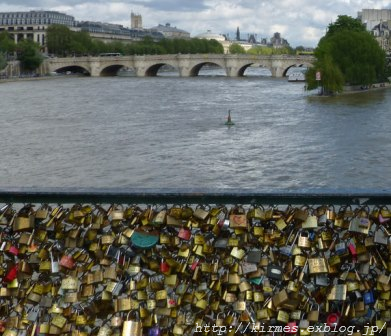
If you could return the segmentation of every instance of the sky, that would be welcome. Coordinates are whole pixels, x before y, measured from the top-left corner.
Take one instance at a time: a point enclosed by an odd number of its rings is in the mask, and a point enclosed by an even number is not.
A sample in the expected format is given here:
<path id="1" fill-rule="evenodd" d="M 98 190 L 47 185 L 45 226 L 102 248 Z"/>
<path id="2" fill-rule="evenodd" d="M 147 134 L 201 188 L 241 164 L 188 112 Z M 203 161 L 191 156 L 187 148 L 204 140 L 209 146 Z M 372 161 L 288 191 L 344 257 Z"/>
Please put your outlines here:
<path id="1" fill-rule="evenodd" d="M 238 26 L 241 33 L 241 38 L 245 39 L 250 34 L 256 34 L 257 39 L 265 38 L 269 40 L 275 32 L 279 32 L 284 39 L 294 48 L 298 46 L 311 47 L 316 47 L 319 40 L 325 33 L 327 26 L 336 20 L 339 15 L 347 15 L 356 18 L 358 12 L 364 9 L 391 9 L 391 0 L 271 0 L 265 1 L 259 0 L 115 0 L 0 0 L 0 12 L 13 11 L 46 10 L 53 10 L 72 15 L 78 21 L 96 21 L 120 24 L 126 27 L 130 27 L 130 13 L 141 14 L 144 28 L 151 28 L 161 24 L 170 23 L 171 26 L 187 31 L 194 37 L 209 30 L 214 33 L 221 34 L 228 34 L 231 39 L 235 38 Z"/>

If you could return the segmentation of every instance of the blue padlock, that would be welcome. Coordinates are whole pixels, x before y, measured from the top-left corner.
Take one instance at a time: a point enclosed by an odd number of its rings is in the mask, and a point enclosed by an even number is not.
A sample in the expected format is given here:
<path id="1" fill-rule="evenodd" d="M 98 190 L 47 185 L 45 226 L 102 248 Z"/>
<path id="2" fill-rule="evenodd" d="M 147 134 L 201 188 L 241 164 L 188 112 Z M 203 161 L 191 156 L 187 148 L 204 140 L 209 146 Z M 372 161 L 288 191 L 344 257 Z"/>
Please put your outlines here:
<path id="1" fill-rule="evenodd" d="M 366 292 L 363 295 L 363 300 L 365 304 L 373 304 L 375 301 L 374 295 L 372 290 L 370 290 Z"/>
<path id="2" fill-rule="evenodd" d="M 316 233 L 314 231 L 310 231 L 309 234 L 309 239 L 310 241 L 314 241 L 316 237 Z"/>
<path id="3" fill-rule="evenodd" d="M 148 336 L 159 336 L 161 335 L 161 331 L 159 326 L 157 325 L 149 329 L 148 334 Z"/>

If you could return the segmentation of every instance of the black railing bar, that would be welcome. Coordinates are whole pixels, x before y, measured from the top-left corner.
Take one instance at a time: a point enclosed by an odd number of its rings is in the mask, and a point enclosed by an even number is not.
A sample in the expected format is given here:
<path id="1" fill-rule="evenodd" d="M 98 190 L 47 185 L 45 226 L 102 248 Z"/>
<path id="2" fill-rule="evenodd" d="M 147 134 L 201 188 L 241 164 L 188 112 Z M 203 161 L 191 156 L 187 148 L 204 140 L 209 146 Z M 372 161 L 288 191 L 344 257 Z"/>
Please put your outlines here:
<path id="1" fill-rule="evenodd" d="M 324 191 L 320 190 L 310 191 L 270 191 L 262 192 L 244 189 L 238 191 L 229 189 L 220 190 L 192 189 L 145 189 L 141 188 L 119 189 L 58 188 L 46 188 L 42 189 L 28 188 L 14 188 L 10 189 L 0 189 L 0 203 L 65 203 L 122 204 L 257 204 L 280 205 L 294 204 L 325 205 L 391 205 L 391 191 Z"/>

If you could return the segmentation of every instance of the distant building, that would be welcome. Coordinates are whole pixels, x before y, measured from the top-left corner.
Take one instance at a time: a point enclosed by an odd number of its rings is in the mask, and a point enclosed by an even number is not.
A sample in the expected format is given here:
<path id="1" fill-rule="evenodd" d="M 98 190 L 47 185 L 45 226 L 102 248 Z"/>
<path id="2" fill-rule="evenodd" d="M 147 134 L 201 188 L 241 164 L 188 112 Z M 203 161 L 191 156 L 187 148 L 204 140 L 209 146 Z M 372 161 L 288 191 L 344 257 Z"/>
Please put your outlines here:
<path id="1" fill-rule="evenodd" d="M 358 17 L 361 21 L 366 27 L 367 31 L 372 31 L 373 28 L 381 22 L 386 22 L 390 20 L 391 20 L 391 9 L 362 9 L 362 11 L 358 12 Z"/>
<path id="2" fill-rule="evenodd" d="M 41 45 L 44 51 L 46 44 L 46 32 L 48 27 L 53 24 L 65 25 L 74 31 L 85 31 L 89 33 L 92 38 L 101 40 L 107 42 L 118 40 L 124 42 L 129 42 L 141 40 L 147 36 L 151 37 L 156 41 L 163 39 L 164 35 L 156 30 L 148 29 L 142 29 L 142 17 L 131 12 L 131 24 L 132 28 L 127 28 L 120 25 L 108 23 L 86 21 L 76 22 L 73 16 L 54 11 L 31 11 L 27 12 L 6 12 L 0 13 L 0 31 L 7 31 L 17 44 L 22 39 L 30 39 Z"/>
<path id="3" fill-rule="evenodd" d="M 382 49 L 388 53 L 390 53 L 391 52 L 390 43 L 390 36 L 391 36 L 390 32 L 391 24 L 391 20 L 390 20 L 386 22 L 381 22 L 373 27 L 371 31 L 373 35 L 379 44 Z"/>
<path id="4" fill-rule="evenodd" d="M 202 39 L 212 40 L 212 39 L 217 41 L 222 45 L 224 49 L 224 53 L 228 53 L 231 42 L 227 40 L 226 36 L 225 36 L 221 34 L 214 33 L 210 30 L 207 30 L 207 32 L 196 35 L 195 38 Z"/>
<path id="5" fill-rule="evenodd" d="M 165 38 L 170 39 L 174 39 L 178 38 L 183 39 L 189 39 L 191 34 L 183 30 L 171 26 L 170 23 L 167 23 L 164 25 L 159 24 L 158 26 L 150 28 L 153 30 L 163 34 Z"/>
<path id="6" fill-rule="evenodd" d="M 266 38 L 262 38 L 258 42 L 256 34 L 247 34 L 247 39 L 240 39 L 240 31 L 238 26 L 235 36 L 235 39 L 231 40 L 229 39 L 229 35 L 224 35 L 213 33 L 209 30 L 205 33 L 200 34 L 194 37 L 198 38 L 211 39 L 215 39 L 223 45 L 224 51 L 225 53 L 229 53 L 229 47 L 233 44 L 237 44 L 244 48 L 245 52 L 252 48 L 256 46 L 267 46 L 276 48 L 289 47 L 289 43 L 281 37 L 280 33 L 274 33 L 273 37 L 272 37 L 268 43 Z"/>
<path id="7" fill-rule="evenodd" d="M 142 29 L 142 16 L 139 14 L 134 14 L 132 11 L 131 13 L 131 28 L 134 29 Z"/>
<path id="8" fill-rule="evenodd" d="M 365 26 L 367 31 L 371 32 L 381 47 L 387 54 L 391 54 L 390 32 L 391 28 L 391 9 L 364 9 L 360 12 L 358 12 L 358 17 Z"/>
<path id="9" fill-rule="evenodd" d="M 277 48 L 288 47 L 289 45 L 290 44 L 286 40 L 282 38 L 280 33 L 276 32 L 270 40 L 270 43 L 272 47 Z"/>
<path id="10" fill-rule="evenodd" d="M 27 12 L 6 12 L 0 13 L 0 31 L 7 31 L 13 38 L 16 44 L 22 39 L 30 39 L 36 42 L 42 46 L 44 46 L 46 42 L 46 31 L 48 27 L 53 24 L 59 24 L 74 28 L 76 24 L 74 17 L 72 16 L 54 11 L 31 11 Z"/>
<path id="11" fill-rule="evenodd" d="M 99 39 L 105 42 L 110 42 L 114 40 L 120 40 L 123 42 L 129 42 L 141 40 L 148 36 L 157 41 L 163 39 L 164 37 L 161 33 L 148 29 L 141 29 L 131 28 L 131 29 L 124 27 L 121 25 L 107 23 L 87 21 L 77 23 L 77 27 L 79 30 L 88 32 L 92 38 Z"/>

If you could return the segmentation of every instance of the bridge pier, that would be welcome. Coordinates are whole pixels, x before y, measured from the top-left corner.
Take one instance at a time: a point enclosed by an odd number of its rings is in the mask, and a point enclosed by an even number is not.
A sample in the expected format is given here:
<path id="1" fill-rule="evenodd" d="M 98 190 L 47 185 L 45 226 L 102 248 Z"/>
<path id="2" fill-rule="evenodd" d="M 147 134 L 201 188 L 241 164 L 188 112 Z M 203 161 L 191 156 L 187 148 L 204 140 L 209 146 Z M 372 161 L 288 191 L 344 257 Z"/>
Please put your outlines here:
<path id="1" fill-rule="evenodd" d="M 135 70 L 136 76 L 139 77 L 145 77 L 146 75 L 146 71 L 147 69 L 143 67 L 136 67 Z"/>
<path id="2" fill-rule="evenodd" d="M 99 77 L 101 72 L 100 63 L 101 62 L 92 61 L 90 64 L 90 76 L 93 77 Z"/>
<path id="3" fill-rule="evenodd" d="M 236 69 L 232 67 L 227 66 L 225 70 L 226 70 L 226 76 L 229 77 L 237 77 L 237 69 Z"/>
<path id="4" fill-rule="evenodd" d="M 190 77 L 191 75 L 190 69 L 189 68 L 184 66 L 180 66 L 178 69 L 179 73 L 179 76 L 182 77 Z"/>

